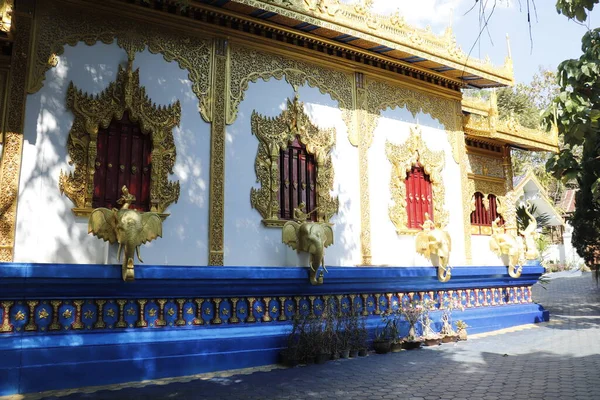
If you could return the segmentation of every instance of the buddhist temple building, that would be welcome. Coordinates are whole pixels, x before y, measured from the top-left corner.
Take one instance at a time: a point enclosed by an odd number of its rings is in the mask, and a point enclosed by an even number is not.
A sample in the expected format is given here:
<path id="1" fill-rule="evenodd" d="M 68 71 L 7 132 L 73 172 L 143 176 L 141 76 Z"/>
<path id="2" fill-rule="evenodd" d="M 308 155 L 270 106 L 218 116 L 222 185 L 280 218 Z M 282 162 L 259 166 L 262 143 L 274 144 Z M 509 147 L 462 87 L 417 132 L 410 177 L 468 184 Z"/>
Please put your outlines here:
<path id="1" fill-rule="evenodd" d="M 473 333 L 547 320 L 549 314 L 532 300 L 531 287 L 543 272 L 532 244 L 535 225 L 520 233 L 516 228 L 515 203 L 523 195 L 513 188 L 510 148 L 557 152 L 557 134 L 523 128 L 514 121 L 499 119 L 494 95 L 485 101 L 462 97 L 464 88 L 491 89 L 514 84 L 511 57 L 501 66 L 469 57 L 458 47 L 450 28 L 442 35 L 408 25 L 401 13 L 374 15 L 367 0 L 350 3 L 333 0 L 104 0 L 0 0 L 0 127 L 0 357 L 0 395 L 140 380 L 275 363 L 294 316 L 303 312 L 319 315 L 328 301 L 364 317 L 371 336 L 380 322 L 380 315 L 406 301 L 431 301 L 434 322 L 446 301 L 458 303 Z"/>

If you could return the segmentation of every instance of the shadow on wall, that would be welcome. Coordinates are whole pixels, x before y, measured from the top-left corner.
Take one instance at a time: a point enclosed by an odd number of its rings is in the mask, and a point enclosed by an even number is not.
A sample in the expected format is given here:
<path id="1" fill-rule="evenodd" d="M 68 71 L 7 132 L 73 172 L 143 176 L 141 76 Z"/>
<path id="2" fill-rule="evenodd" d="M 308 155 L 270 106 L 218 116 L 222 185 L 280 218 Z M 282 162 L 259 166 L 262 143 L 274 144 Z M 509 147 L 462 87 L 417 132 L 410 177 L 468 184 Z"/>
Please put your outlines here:
<path id="1" fill-rule="evenodd" d="M 255 170 L 255 162 L 258 146 L 258 141 L 251 131 L 250 117 L 253 111 L 266 116 L 277 117 L 286 106 L 286 100 L 294 98 L 294 89 L 284 80 L 278 81 L 273 79 L 266 82 L 260 81 L 250 84 L 243 102 L 239 105 L 237 119 L 233 124 L 227 127 L 226 148 L 225 205 L 226 212 L 225 225 L 225 265 L 273 266 L 292 265 L 304 265 L 305 260 L 281 242 L 281 228 L 265 228 L 261 221 L 262 217 L 258 211 L 252 208 L 250 201 L 251 188 L 259 188 Z M 304 102 L 306 111 L 313 123 L 323 127 L 335 127 L 337 133 L 336 146 L 332 155 L 336 166 L 333 196 L 339 196 L 340 205 L 339 213 L 333 217 L 335 237 L 334 244 L 325 251 L 326 263 L 330 265 L 351 265 L 357 262 L 358 239 L 360 234 L 358 227 L 360 222 L 359 202 L 352 199 L 358 199 L 358 176 L 357 150 L 351 146 L 347 138 L 347 129 L 341 117 L 337 102 L 332 100 L 330 96 L 321 94 L 319 89 L 304 86 L 299 88 L 300 101 Z"/>
<path id="2" fill-rule="evenodd" d="M 58 181 L 60 171 L 73 171 L 73 167 L 68 165 L 67 140 L 74 116 L 66 107 L 66 93 L 70 81 L 78 88 L 89 93 L 99 93 L 115 80 L 119 64 L 126 65 L 126 53 L 115 44 L 97 44 L 91 47 L 81 43 L 75 46 L 66 46 L 57 66 L 47 72 L 45 84 L 40 91 L 28 97 L 24 133 L 25 138 L 19 196 L 15 261 L 29 262 L 104 263 L 107 244 L 87 234 L 87 218 L 76 218 L 70 210 L 75 204 L 59 192 Z M 206 265 L 208 258 L 207 249 L 208 233 L 208 180 L 210 146 L 209 127 L 199 115 L 197 98 L 191 91 L 191 83 L 187 78 L 188 72 L 179 68 L 175 62 L 167 63 L 160 54 L 154 55 L 146 51 L 136 55 L 134 68 L 140 68 L 140 82 L 153 102 L 162 105 L 173 104 L 178 98 L 182 107 L 181 125 L 173 133 L 178 152 L 174 173 L 168 179 L 180 181 L 181 193 L 179 202 L 166 211 L 172 214 L 165 222 L 163 238 L 144 248 L 144 261 L 153 264 Z"/>

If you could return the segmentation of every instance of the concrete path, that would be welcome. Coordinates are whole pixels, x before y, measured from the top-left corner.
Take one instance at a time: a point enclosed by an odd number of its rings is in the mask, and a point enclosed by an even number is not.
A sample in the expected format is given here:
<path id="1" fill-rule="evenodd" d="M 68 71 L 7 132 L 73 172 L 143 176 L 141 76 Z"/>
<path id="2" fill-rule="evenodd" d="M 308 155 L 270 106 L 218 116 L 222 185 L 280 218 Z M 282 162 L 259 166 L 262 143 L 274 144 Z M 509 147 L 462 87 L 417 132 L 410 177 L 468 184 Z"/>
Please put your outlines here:
<path id="1" fill-rule="evenodd" d="M 539 283 L 534 288 L 534 299 L 551 312 L 551 322 L 498 332 L 471 336 L 468 341 L 411 351 L 331 362 L 326 364 L 288 369 L 278 368 L 249 373 L 226 373 L 176 380 L 166 380 L 115 386 L 107 388 L 89 388 L 91 393 L 68 391 L 40 396 L 28 395 L 19 399 L 59 399 L 63 400 L 90 399 L 300 399 L 505 399 L 585 399 L 600 398 L 598 375 L 600 368 L 600 290 L 590 273 L 550 280 L 543 288 Z"/>

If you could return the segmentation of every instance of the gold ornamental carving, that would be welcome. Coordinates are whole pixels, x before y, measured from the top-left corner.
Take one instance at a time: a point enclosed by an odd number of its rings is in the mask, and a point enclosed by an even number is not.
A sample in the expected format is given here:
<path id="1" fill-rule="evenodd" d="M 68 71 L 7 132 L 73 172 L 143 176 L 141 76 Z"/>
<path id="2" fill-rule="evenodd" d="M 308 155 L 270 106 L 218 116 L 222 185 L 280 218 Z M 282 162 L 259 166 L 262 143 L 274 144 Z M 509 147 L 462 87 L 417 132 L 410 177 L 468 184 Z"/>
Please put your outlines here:
<path id="1" fill-rule="evenodd" d="M 0 31 L 8 33 L 11 29 L 12 23 L 12 17 L 14 4 L 14 0 L 2 0 L 0 3 Z"/>
<path id="2" fill-rule="evenodd" d="M 280 207 L 278 194 L 280 177 L 279 166 L 280 149 L 286 149 L 297 137 L 306 147 L 307 152 L 315 156 L 315 160 L 317 164 L 316 173 L 317 196 L 316 200 L 317 220 L 321 222 L 329 222 L 330 218 L 338 212 L 339 203 L 338 198 L 332 197 L 329 192 L 333 190 L 334 174 L 331 151 L 335 145 L 336 132 L 334 128 L 320 129 L 311 122 L 296 94 L 294 101 L 287 99 L 287 109 L 275 118 L 265 117 L 253 111 L 251 118 L 251 128 L 259 143 L 255 164 L 255 170 L 260 187 L 251 189 L 251 205 L 262 215 L 265 226 L 281 226 L 287 221 L 279 219 Z"/>
<path id="3" fill-rule="evenodd" d="M 392 166 L 392 172 L 390 182 L 390 190 L 393 203 L 389 208 L 389 215 L 396 228 L 397 234 L 417 234 L 420 230 L 408 228 L 408 223 L 406 193 L 406 186 L 405 182 L 407 174 L 415 164 L 420 164 L 424 169 L 425 173 L 429 176 L 432 186 L 434 215 L 432 216 L 437 226 L 447 226 L 449 216 L 444 207 L 445 199 L 445 190 L 441 175 L 445 164 L 444 151 L 432 151 L 428 149 L 422 139 L 419 126 L 410 129 L 410 135 L 406 142 L 399 144 L 386 143 L 386 154 Z"/>
<path id="4" fill-rule="evenodd" d="M 330 95 L 332 99 L 337 101 L 341 110 L 352 110 L 353 88 L 352 75 L 310 63 L 285 57 L 280 55 L 263 52 L 232 43 L 231 47 L 230 86 L 230 95 L 227 118 L 227 124 L 232 124 L 236 119 L 238 108 L 250 83 L 260 79 L 267 81 L 272 78 L 279 80 L 284 79 L 291 85 L 296 88 L 307 84 L 311 87 L 317 87 L 321 93 Z M 347 126 L 351 125 L 351 113 L 343 113 Z"/>
<path id="5" fill-rule="evenodd" d="M 369 79 L 366 86 L 367 98 L 367 108 L 369 113 L 379 115 L 382 110 L 405 107 L 415 118 L 418 113 L 428 114 L 439 121 L 444 127 L 450 144 L 454 161 L 458 164 L 460 163 L 460 154 L 465 151 L 464 145 L 461 146 L 461 138 L 463 135 L 461 124 L 461 106 L 459 101 L 435 96 L 422 92 L 409 89 L 404 87 L 392 85 L 379 80 Z M 366 139 L 369 147 L 372 141 L 372 136 Z"/>
<path id="6" fill-rule="evenodd" d="M 417 235 L 415 239 L 415 244 L 417 253 L 422 255 L 427 258 L 431 259 L 431 262 L 438 267 L 437 277 L 440 282 L 446 282 L 450 280 L 451 276 L 451 268 L 449 265 L 449 260 L 451 249 L 451 238 L 449 233 L 439 224 L 435 224 L 430 219 L 428 213 L 425 213 L 425 219 L 421 230 Z"/>
<path id="7" fill-rule="evenodd" d="M 89 8 L 81 8 L 75 5 L 58 6 L 52 2 L 42 2 L 36 4 L 37 36 L 34 56 L 28 89 L 28 93 L 35 93 L 42 87 L 46 72 L 57 65 L 59 56 L 63 54 L 65 45 L 75 46 L 79 41 L 91 46 L 99 42 L 109 44 L 116 41 L 117 45 L 127 51 L 130 56 L 147 48 L 152 54 L 161 54 L 167 62 L 176 61 L 179 67 L 188 71 L 193 91 L 199 99 L 202 115 L 206 120 L 207 98 L 209 87 L 211 48 L 207 39 L 193 35 L 183 34 L 160 25 L 144 23 L 122 16 L 116 19 L 113 15 L 96 10 L 90 13 Z"/>
<path id="8" fill-rule="evenodd" d="M 283 226 L 282 231 L 282 242 L 295 250 L 309 253 L 309 279 L 312 285 L 319 285 L 323 284 L 324 278 L 324 273 L 328 272 L 325 266 L 324 257 L 324 249 L 334 243 L 334 236 L 331 224 L 324 222 L 319 222 L 307 221 L 308 215 L 300 208 L 294 208 L 294 220 L 287 221 Z"/>
<path id="9" fill-rule="evenodd" d="M 11 59 L 10 79 L 8 83 L 10 96 L 7 100 L 6 111 L 6 120 L 4 126 L 4 137 L 2 154 L 0 162 L 0 262 L 13 262 L 18 196 L 23 144 L 23 124 L 25 112 L 27 80 L 26 72 L 30 63 L 29 50 L 34 38 L 34 30 L 33 11 L 29 2 L 19 2 L 16 7 L 12 16 L 12 22 L 19 25 L 19 33 L 15 37 Z"/>
<path id="10" fill-rule="evenodd" d="M 457 45 L 456 40 L 451 28 L 447 28 L 443 35 L 436 35 L 430 28 L 422 29 L 408 25 L 398 11 L 387 16 L 372 12 L 373 0 L 359 0 L 350 4 L 337 0 L 236 0 L 236 2 L 254 7 L 313 25 L 374 42 L 381 45 L 408 52 L 412 55 L 444 63 L 446 65 L 496 81 L 501 80 L 508 85 L 513 82 L 513 67 L 511 58 L 507 58 L 503 66 L 499 67 L 494 66 L 489 58 L 478 60 L 465 54 Z"/>
<path id="11" fill-rule="evenodd" d="M 115 209 L 99 208 L 94 209 L 89 217 L 88 232 L 99 238 L 112 244 L 119 243 L 117 258 L 120 262 L 121 253 L 124 247 L 124 257 L 122 267 L 122 280 L 127 281 L 134 281 L 134 252 L 136 253 L 139 261 L 143 262 L 140 253 L 140 245 L 162 236 L 162 219 L 158 213 L 150 212 L 140 212 L 129 208 L 130 203 L 135 202 L 135 196 L 131 195 L 125 185 L 122 189 L 123 196 L 117 202 L 122 205 L 120 210 Z"/>
<path id="12" fill-rule="evenodd" d="M 179 102 L 169 106 L 157 106 L 146 96 L 145 88 L 139 85 L 139 69 L 133 71 L 133 57 L 129 56 L 126 69 L 119 65 L 116 81 L 111 83 L 104 91 L 97 95 L 89 95 L 76 88 L 71 81 L 67 94 L 67 106 L 75 115 L 67 142 L 70 164 L 74 165 L 74 171 L 65 173 L 61 170 L 59 181 L 59 188 L 75 205 L 74 212 L 78 215 L 89 214 L 92 210 L 92 198 L 93 192 L 98 128 L 107 128 L 113 119 L 120 120 L 127 110 L 132 121 L 138 122 L 143 134 L 151 135 L 152 144 L 151 161 L 150 206 L 153 212 L 163 213 L 170 204 L 178 201 L 180 189 L 179 182 L 170 182 L 168 176 L 173 173 L 175 162 L 176 152 L 172 130 L 179 125 L 181 110 Z"/>

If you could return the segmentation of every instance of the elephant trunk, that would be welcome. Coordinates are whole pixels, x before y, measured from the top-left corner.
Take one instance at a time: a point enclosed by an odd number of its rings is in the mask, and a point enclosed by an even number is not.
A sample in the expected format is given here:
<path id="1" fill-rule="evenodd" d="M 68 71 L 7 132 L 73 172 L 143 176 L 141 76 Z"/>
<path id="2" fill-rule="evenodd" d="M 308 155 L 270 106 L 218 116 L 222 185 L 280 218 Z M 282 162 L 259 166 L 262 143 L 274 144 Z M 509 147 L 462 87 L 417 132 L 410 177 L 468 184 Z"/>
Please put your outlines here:
<path id="1" fill-rule="evenodd" d="M 512 265 L 514 266 L 509 266 L 508 269 L 509 276 L 513 278 L 518 278 L 521 276 L 522 270 L 522 266 L 517 266 L 519 267 Z"/>
<path id="2" fill-rule="evenodd" d="M 451 276 L 451 268 L 446 266 L 442 266 L 442 264 L 439 265 L 437 274 L 439 282 L 446 282 L 450 280 Z"/>
<path id="3" fill-rule="evenodd" d="M 125 246 L 125 252 L 122 267 L 122 277 L 124 281 L 134 281 L 134 252 L 137 247 L 126 243 Z M 138 256 L 139 258 L 139 253 Z"/>

